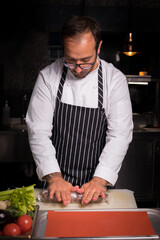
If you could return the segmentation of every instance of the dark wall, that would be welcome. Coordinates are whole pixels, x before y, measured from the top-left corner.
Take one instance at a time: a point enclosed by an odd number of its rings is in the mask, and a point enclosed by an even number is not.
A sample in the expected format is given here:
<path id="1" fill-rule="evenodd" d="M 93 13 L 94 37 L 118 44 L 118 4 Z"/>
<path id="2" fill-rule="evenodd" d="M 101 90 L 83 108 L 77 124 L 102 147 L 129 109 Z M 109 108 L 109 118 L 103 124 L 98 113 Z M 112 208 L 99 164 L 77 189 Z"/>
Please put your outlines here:
<path id="1" fill-rule="evenodd" d="M 129 25 L 129 18 L 128 14 L 130 5 L 128 0 L 119 1 L 117 0 L 112 1 L 98 0 L 34 0 L 17 0 L 13 1 L 5 0 L 1 7 L 0 22 L 1 35 L 0 42 L 0 108 L 2 109 L 6 98 L 11 106 L 11 117 L 19 117 L 21 114 L 21 108 L 23 95 L 27 93 L 28 101 L 38 74 L 40 70 L 46 66 L 50 62 L 48 53 L 50 40 L 50 32 L 52 32 L 52 37 L 57 39 L 57 34 L 60 30 L 65 20 L 72 14 L 87 15 L 94 17 L 100 22 L 103 33 L 103 44 L 100 56 L 109 62 L 111 62 L 126 74 L 138 74 L 139 71 L 146 70 L 150 75 L 160 78 L 160 28 L 159 24 L 160 20 L 160 1 L 140 1 L 132 0 L 132 7 L 133 29 L 136 41 L 141 53 L 132 57 L 125 57 L 121 52 Z"/>

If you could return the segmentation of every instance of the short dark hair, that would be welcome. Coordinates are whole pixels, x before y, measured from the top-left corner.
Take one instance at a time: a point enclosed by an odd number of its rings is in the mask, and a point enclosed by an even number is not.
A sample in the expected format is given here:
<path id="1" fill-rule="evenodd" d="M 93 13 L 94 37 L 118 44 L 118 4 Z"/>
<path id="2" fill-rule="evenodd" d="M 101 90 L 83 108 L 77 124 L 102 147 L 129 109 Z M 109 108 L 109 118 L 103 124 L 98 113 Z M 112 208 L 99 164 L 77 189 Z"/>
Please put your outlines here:
<path id="1" fill-rule="evenodd" d="M 61 35 L 62 45 L 63 43 L 65 38 L 72 37 L 78 34 L 91 31 L 92 35 L 93 34 L 96 44 L 96 50 L 98 47 L 99 43 L 101 39 L 101 32 L 99 23 L 94 19 L 90 17 L 86 16 L 72 16 L 66 21 L 62 28 Z"/>

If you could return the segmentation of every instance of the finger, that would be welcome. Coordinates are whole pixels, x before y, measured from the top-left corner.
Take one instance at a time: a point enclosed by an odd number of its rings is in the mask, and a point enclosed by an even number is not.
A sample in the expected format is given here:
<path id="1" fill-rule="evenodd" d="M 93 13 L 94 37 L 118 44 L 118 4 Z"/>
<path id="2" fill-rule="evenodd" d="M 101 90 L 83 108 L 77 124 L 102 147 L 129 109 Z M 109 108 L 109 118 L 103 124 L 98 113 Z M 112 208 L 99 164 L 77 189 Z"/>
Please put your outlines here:
<path id="1" fill-rule="evenodd" d="M 95 201 L 98 199 L 99 195 L 98 191 L 97 193 L 96 191 L 93 195 L 92 200 Z"/>
<path id="2" fill-rule="evenodd" d="M 77 192 L 81 194 L 84 193 L 85 190 L 83 185 L 82 187 L 76 190 Z"/>
<path id="3" fill-rule="evenodd" d="M 49 193 L 48 195 L 50 199 L 53 199 L 54 193 L 54 191 L 53 190 L 49 190 L 48 189 Z"/>
<path id="4" fill-rule="evenodd" d="M 68 191 L 66 193 L 66 198 L 67 204 L 70 204 L 71 200 L 71 193 L 72 192 Z"/>
<path id="5" fill-rule="evenodd" d="M 73 187 L 72 187 L 71 191 L 74 192 L 78 190 L 79 190 L 79 186 L 77 185 Z"/>
<path id="6" fill-rule="evenodd" d="M 105 192 L 101 192 L 100 195 L 102 198 L 103 199 L 105 199 L 106 195 L 106 193 Z"/>
<path id="7" fill-rule="evenodd" d="M 84 205 L 90 202 L 93 196 L 94 192 L 90 191 L 86 192 L 85 192 L 82 199 L 82 204 Z"/>
<path id="8" fill-rule="evenodd" d="M 62 201 L 61 195 L 60 191 L 56 191 L 55 194 L 57 201 L 60 202 Z"/>
<path id="9" fill-rule="evenodd" d="M 64 205 L 66 205 L 70 203 L 70 192 L 62 191 L 61 194 L 62 200 Z"/>

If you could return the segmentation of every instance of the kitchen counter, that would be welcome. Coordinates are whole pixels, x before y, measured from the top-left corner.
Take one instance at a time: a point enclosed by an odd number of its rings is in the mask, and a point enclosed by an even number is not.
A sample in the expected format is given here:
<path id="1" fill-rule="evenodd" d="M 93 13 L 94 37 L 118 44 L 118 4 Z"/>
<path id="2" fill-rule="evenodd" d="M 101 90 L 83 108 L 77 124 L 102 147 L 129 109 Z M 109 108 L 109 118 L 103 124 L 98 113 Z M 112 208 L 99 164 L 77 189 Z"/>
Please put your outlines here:
<path id="1" fill-rule="evenodd" d="M 76 213 L 77 215 L 80 213 L 92 213 L 96 215 L 96 213 L 102 214 L 105 213 L 106 215 L 114 213 L 117 214 L 122 213 L 144 213 L 146 212 L 152 225 L 154 231 L 154 235 L 139 235 L 141 236 L 136 235 L 132 236 L 132 235 L 128 236 L 128 234 L 125 236 L 113 236 L 93 237 L 80 237 L 82 238 L 77 237 L 73 238 L 69 237 L 45 237 L 45 233 L 47 224 L 47 219 L 48 211 L 46 210 L 38 210 L 34 220 L 33 222 L 33 226 L 32 235 L 21 237 L 22 236 L 14 237 L 0 236 L 0 240 L 12 240 L 16 239 L 21 240 L 27 239 L 40 240 L 49 240 L 62 239 L 66 240 L 71 239 L 75 239 L 80 240 L 78 239 L 86 240 L 97 239 L 97 240 L 101 239 L 112 240 L 133 240 L 131 239 L 138 240 L 143 239 L 147 240 L 149 239 L 153 240 L 156 239 L 160 239 L 160 209 L 152 209 L 144 208 L 140 209 L 136 208 L 131 208 L 133 209 L 103 209 L 99 210 L 95 209 L 85 211 L 87 210 L 57 210 L 54 212 L 59 213 L 63 213 L 63 216 L 65 216 L 65 213 Z M 54 222 L 50 223 L 54 229 Z"/>
<path id="2" fill-rule="evenodd" d="M 135 133 L 153 133 L 160 134 L 160 128 L 152 128 L 138 127 L 140 128 L 136 128 L 132 131 Z"/>
<path id="3" fill-rule="evenodd" d="M 76 213 L 76 214 L 85 212 L 92 213 L 98 213 L 103 214 L 104 212 L 107 216 L 108 213 L 119 213 L 139 213 L 143 212 L 142 213 L 146 212 L 152 225 L 155 234 L 153 235 L 139 235 L 141 236 L 136 235 L 132 236 L 128 236 L 128 233 L 125 237 L 121 236 L 114 236 L 92 237 L 80 237 L 82 238 L 77 237 L 73 238 L 69 237 L 45 237 L 45 234 L 47 223 L 48 210 L 40 210 L 38 205 L 33 223 L 33 226 L 32 235 L 21 237 L 22 236 L 16 237 L 8 237 L 0 236 L 0 240 L 7 240 L 5 239 L 12 240 L 16 239 L 23 240 L 29 238 L 35 240 L 49 240 L 54 239 L 52 240 L 59 239 L 66 239 L 64 240 L 73 239 L 80 239 L 85 240 L 96 239 L 117 240 L 132 240 L 132 239 L 136 240 L 145 239 L 145 240 L 150 239 L 160 239 L 160 209 L 152 209 L 144 208 L 140 209 L 136 208 L 127 208 L 103 209 L 80 209 L 76 209 L 70 210 L 72 209 L 60 210 L 55 210 L 56 213 L 63 213 L 64 217 L 66 213 Z M 51 224 L 54 229 L 54 222 L 51 223 Z M 39 191 L 35 193 L 37 194 Z"/>

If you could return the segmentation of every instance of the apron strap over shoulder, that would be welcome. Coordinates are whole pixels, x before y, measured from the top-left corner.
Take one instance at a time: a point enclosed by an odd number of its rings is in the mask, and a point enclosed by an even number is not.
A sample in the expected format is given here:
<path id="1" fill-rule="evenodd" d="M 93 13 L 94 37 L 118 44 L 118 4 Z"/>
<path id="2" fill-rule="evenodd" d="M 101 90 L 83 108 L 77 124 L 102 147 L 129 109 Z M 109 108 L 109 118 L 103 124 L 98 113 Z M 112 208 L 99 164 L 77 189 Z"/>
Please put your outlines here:
<path id="1" fill-rule="evenodd" d="M 68 69 L 65 65 L 63 68 L 62 76 L 59 84 L 59 85 L 57 93 L 57 98 L 60 102 L 61 100 L 61 99 L 63 91 L 63 86 L 65 82 L 66 77 Z"/>
<path id="2" fill-rule="evenodd" d="M 101 60 L 100 63 L 98 71 L 98 106 L 99 108 L 103 108 L 103 80 L 102 67 Z"/>

